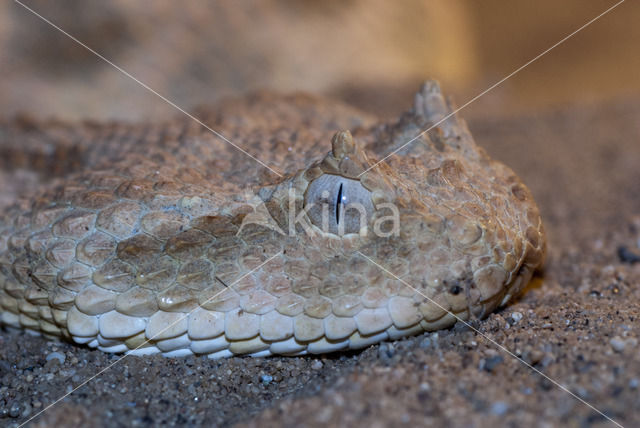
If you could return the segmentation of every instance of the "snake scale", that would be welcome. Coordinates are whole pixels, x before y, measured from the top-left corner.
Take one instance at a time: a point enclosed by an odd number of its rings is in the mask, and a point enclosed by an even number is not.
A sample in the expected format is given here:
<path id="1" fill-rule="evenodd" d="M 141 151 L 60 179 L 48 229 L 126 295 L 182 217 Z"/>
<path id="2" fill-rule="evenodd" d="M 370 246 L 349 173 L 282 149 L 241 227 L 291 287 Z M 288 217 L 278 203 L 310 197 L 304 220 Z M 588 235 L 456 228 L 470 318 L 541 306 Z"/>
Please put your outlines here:
<path id="1" fill-rule="evenodd" d="M 2 324 L 51 337 L 60 337 L 108 352 L 178 356 L 197 354 L 217 358 L 238 355 L 299 355 L 362 348 L 378 342 L 449 327 L 459 318 L 483 317 L 518 294 L 544 260 L 546 244 L 540 214 L 529 190 L 508 167 L 492 159 L 474 142 L 464 122 L 455 115 L 434 126 L 453 110 L 435 82 L 427 82 L 416 95 L 413 107 L 394 122 L 381 124 L 351 107 L 302 95 L 282 96 L 259 94 L 196 112 L 203 121 L 282 174 L 274 173 L 187 117 L 159 123 L 81 123 L 13 121 L 0 125 L 0 147 L 7 176 L 16 168 L 41 170 L 37 187 L 17 182 L 18 192 L 0 216 L 0 307 Z M 360 202 L 361 210 L 344 211 L 348 201 Z M 430 130 L 404 147 L 405 143 L 432 126 Z M 376 161 L 397 150 L 377 166 Z"/>

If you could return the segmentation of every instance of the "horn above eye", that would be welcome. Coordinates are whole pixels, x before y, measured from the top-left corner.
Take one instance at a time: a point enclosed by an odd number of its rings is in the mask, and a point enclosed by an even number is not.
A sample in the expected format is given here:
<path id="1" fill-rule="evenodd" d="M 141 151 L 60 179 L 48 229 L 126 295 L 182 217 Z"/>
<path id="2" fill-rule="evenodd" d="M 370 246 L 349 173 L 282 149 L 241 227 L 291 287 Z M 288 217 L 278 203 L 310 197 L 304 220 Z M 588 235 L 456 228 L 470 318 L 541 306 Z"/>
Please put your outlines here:
<path id="1" fill-rule="evenodd" d="M 371 192 L 362 186 L 359 180 L 350 179 L 337 175 L 325 174 L 310 182 L 305 194 L 305 205 L 309 217 L 312 223 L 326 233 L 341 235 L 352 233 L 359 233 L 362 228 L 367 226 L 374 209 L 371 199 Z"/>

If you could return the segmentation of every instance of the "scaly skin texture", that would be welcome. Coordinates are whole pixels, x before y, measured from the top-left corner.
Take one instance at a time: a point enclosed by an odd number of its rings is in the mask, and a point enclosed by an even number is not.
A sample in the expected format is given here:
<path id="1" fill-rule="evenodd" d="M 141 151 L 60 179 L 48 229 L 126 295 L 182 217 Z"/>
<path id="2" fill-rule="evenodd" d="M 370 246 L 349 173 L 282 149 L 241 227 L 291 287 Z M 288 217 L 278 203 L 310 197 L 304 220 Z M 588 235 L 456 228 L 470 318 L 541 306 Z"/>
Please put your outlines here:
<path id="1" fill-rule="evenodd" d="M 157 125 L 29 123 L 4 124 L 0 133 L 0 151 L 13 167 L 39 163 L 52 173 L 28 199 L 5 209 L 0 224 L 0 302 L 2 323 L 52 336 L 59 336 L 109 352 L 156 353 L 172 356 L 204 353 L 214 358 L 236 355 L 295 355 L 361 348 L 383 340 L 449 327 L 459 318 L 482 317 L 519 292 L 544 260 L 545 240 L 540 215 L 529 191 L 508 167 L 490 159 L 473 141 L 463 121 L 453 116 L 371 170 L 367 168 L 445 116 L 450 110 L 435 82 L 427 82 L 416 96 L 413 109 L 391 124 L 381 125 L 347 107 L 305 97 L 257 96 L 198 115 L 211 126 L 284 175 L 276 175 L 186 118 Z M 375 207 L 362 231 L 341 236 L 320 230 L 305 213 L 305 195 L 310 183 L 327 174 L 358 180 Z M 389 202 L 398 208 L 399 227 L 396 234 L 384 220 Z M 382 265 L 414 289 L 381 270 L 364 256 Z M 340 132 L 330 138 L 335 129 L 349 129 L 354 133 Z M 385 236 L 372 232 L 376 223 Z M 15 193 L 31 194 L 26 188 Z"/>

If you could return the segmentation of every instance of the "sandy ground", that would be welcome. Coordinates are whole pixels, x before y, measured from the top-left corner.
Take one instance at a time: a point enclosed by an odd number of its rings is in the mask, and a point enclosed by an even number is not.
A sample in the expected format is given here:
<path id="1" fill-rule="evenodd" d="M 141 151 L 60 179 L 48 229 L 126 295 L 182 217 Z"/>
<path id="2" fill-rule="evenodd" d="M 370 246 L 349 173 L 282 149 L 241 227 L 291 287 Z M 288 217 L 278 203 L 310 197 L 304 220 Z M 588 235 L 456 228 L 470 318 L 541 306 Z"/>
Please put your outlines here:
<path id="1" fill-rule="evenodd" d="M 412 425 L 455 426 L 614 426 L 597 409 L 624 426 L 640 426 L 640 262 L 640 219 L 640 102 L 622 99 L 615 103 L 570 108 L 528 117 L 470 121 L 470 127 L 478 143 L 513 168 L 531 188 L 541 208 L 550 241 L 547 267 L 519 301 L 473 325 L 481 334 L 459 325 L 452 329 L 371 347 L 361 352 L 317 357 L 255 359 L 239 358 L 217 361 L 192 357 L 181 359 L 121 357 L 50 341 L 0 329 L 0 425 L 15 427 L 74 389 L 78 389 L 34 420 L 36 426 L 148 426 L 169 425 L 324 426 L 338 424 L 367 427 Z M 520 361 L 486 338 L 524 360 Z"/>

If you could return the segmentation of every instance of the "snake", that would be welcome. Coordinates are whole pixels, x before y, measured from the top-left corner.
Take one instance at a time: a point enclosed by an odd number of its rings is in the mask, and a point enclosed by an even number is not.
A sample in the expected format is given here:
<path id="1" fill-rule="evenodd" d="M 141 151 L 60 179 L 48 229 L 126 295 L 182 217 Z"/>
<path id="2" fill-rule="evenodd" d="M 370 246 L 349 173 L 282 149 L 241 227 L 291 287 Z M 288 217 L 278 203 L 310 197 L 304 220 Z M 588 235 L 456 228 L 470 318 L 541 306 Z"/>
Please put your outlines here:
<path id="1" fill-rule="evenodd" d="M 540 212 L 530 191 L 509 167 L 489 157 L 474 141 L 466 125 L 435 81 L 427 81 L 415 95 L 413 106 L 396 119 L 383 121 L 342 103 L 303 94 L 281 95 L 263 92 L 194 110 L 200 121 L 177 117 L 158 122 L 32 120 L 26 116 L 1 123 L 0 132 L 3 174 L 14 187 L 0 213 L 0 324 L 53 339 L 62 339 L 106 352 L 173 357 L 202 354 L 212 358 L 278 355 L 293 356 L 359 349 L 381 342 L 451 327 L 455 322 L 483 318 L 519 294 L 545 259 L 546 241 Z M 39 171 L 34 185 L 13 176 L 20 168 Z M 211 133 L 212 128 L 224 133 L 224 140 Z"/>

